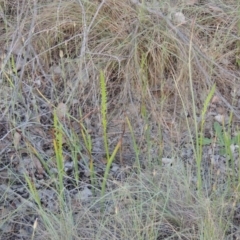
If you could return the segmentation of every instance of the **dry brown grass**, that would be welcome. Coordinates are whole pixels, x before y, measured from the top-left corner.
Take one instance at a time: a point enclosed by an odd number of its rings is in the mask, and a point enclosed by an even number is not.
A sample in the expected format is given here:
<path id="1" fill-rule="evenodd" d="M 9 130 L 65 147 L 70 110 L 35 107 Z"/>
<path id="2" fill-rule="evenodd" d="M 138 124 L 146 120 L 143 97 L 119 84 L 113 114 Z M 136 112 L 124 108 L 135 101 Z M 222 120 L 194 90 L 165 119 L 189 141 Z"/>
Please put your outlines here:
<path id="1" fill-rule="evenodd" d="M 31 16 L 22 15 L 23 19 L 18 29 L 8 29 L 7 36 L 2 34 L 2 40 L 10 39 L 14 32 L 17 36 L 13 41 L 20 45 L 24 38 L 24 43 L 17 49 L 23 54 L 32 56 L 25 65 L 25 69 L 30 65 L 31 72 L 28 71 L 29 85 L 33 85 L 34 79 L 41 77 L 53 82 L 54 89 L 59 89 L 54 93 L 54 98 L 67 99 L 58 92 L 62 90 L 62 82 L 71 81 L 67 84 L 75 86 L 74 82 L 81 83 L 83 74 L 88 76 L 85 80 L 88 84 L 84 88 L 94 92 L 90 101 L 96 103 L 98 97 L 97 90 L 92 87 L 98 88 L 98 73 L 100 69 L 104 69 L 109 84 L 110 96 L 112 90 L 116 101 L 125 104 L 129 103 L 130 98 L 135 99 L 148 106 L 149 111 L 164 122 L 170 122 L 167 117 L 169 113 L 177 124 L 184 116 L 176 87 L 176 81 L 190 116 L 192 112 L 190 104 L 186 104 L 191 98 L 189 87 L 189 64 L 191 64 L 195 95 L 201 111 L 204 94 L 212 83 L 216 82 L 218 90 L 230 105 L 231 101 L 230 92 L 237 88 L 237 74 L 235 60 L 236 50 L 236 24 L 234 25 L 234 13 L 232 8 L 223 8 L 223 12 L 215 11 L 211 8 L 201 7 L 188 7 L 183 11 L 188 19 L 186 24 L 180 27 L 169 25 L 170 19 L 149 8 L 134 5 L 129 1 L 118 2 L 114 1 L 105 1 L 101 8 L 98 1 L 85 2 L 83 5 L 75 1 L 61 2 L 56 1 L 47 5 L 37 3 L 35 7 L 26 4 L 19 6 L 19 11 L 26 5 L 32 10 L 23 9 Z M 49 76 L 51 73 L 50 66 L 55 65 L 62 67 L 66 63 L 76 65 L 75 69 L 71 68 L 69 73 L 65 67 L 60 75 L 61 82 Z M 83 95 L 83 84 L 76 84 L 76 88 L 65 89 L 64 93 L 71 91 L 72 99 Z M 188 59 L 189 45 L 192 38 L 193 44 L 192 59 L 190 63 Z M 164 106 L 159 109 L 158 101 L 164 99 Z M 59 56 L 59 50 L 63 50 L 63 60 Z M 44 88 L 40 90 L 44 95 L 48 91 Z M 74 80 L 67 79 L 76 73 Z M 52 96 L 46 95 L 49 100 L 53 102 Z M 173 102 L 180 102 L 177 106 Z M 172 9 L 166 9 L 168 13 Z M 147 87 L 143 92 L 143 86 Z"/>
<path id="2" fill-rule="evenodd" d="M 233 113 L 233 125 L 236 129 L 240 120 L 239 98 L 240 80 L 239 67 L 236 61 L 239 56 L 240 14 L 239 6 L 233 1 L 226 4 L 220 1 L 192 5 L 190 0 L 173 2 L 165 1 L 147 1 L 141 4 L 136 1 L 126 0 L 118 1 L 114 0 L 70 1 L 27 0 L 15 1 L 0 0 L 0 31 L 1 63 L 0 132 L 0 153 L 4 154 L 3 163 L 11 159 L 21 159 L 24 154 L 35 155 L 37 151 L 44 159 L 53 159 L 52 130 L 52 112 L 61 103 L 66 103 L 70 118 L 64 123 L 66 152 L 72 147 L 74 138 L 79 138 L 79 152 L 86 152 L 79 128 L 76 127 L 76 119 L 84 119 L 84 124 L 93 138 L 93 154 L 103 151 L 102 143 L 98 139 L 102 137 L 100 110 L 100 93 L 99 72 L 103 70 L 106 78 L 108 97 L 109 137 L 110 147 L 112 150 L 123 131 L 126 116 L 130 118 L 141 153 L 141 160 L 145 168 L 154 160 L 166 156 L 178 155 L 180 147 L 192 141 L 190 134 L 194 128 L 195 120 L 200 117 L 204 102 L 212 85 L 216 84 L 216 95 L 221 103 L 216 112 Z M 84 237 L 81 231 L 85 232 L 89 239 L 133 239 L 161 239 L 157 226 L 162 224 L 162 232 L 165 227 L 176 233 L 172 239 L 199 239 L 199 236 L 220 239 L 235 226 L 227 216 L 227 210 L 239 201 L 239 193 L 226 193 L 228 199 L 233 198 L 233 202 L 217 202 L 217 194 L 211 198 L 195 195 L 195 189 L 187 191 L 193 181 L 162 176 L 161 182 L 164 192 L 164 201 L 150 196 L 161 189 L 152 189 L 158 184 L 153 178 L 150 187 L 141 179 L 127 179 L 132 184 L 126 192 L 123 186 L 114 192 L 112 200 L 114 206 L 121 205 L 119 215 L 108 215 L 108 218 L 100 217 L 95 219 L 90 207 L 77 221 L 80 225 L 82 220 L 89 223 L 90 227 L 85 224 L 84 229 L 74 229 L 75 239 L 79 236 Z M 129 129 L 126 128 L 120 161 L 123 165 L 132 164 L 132 156 L 135 150 L 130 137 Z M 47 218 L 56 222 L 57 227 L 47 225 L 51 230 L 50 239 L 66 239 L 63 233 L 57 238 L 56 234 L 62 227 L 63 222 L 50 214 Z M 117 198 L 127 199 L 126 193 L 140 192 L 145 188 L 145 193 L 139 197 L 139 202 L 130 198 L 127 207 Z M 17 151 L 12 145 L 16 136 L 16 130 L 21 133 L 21 140 Z M 187 20 L 184 24 L 178 23 L 175 14 L 182 12 Z M 101 230 L 95 235 L 89 229 L 96 228 L 97 224 Z M 95 156 L 95 161 L 105 161 L 102 156 Z M 68 216 L 69 226 L 63 226 L 69 231 L 72 216 Z M 168 217 L 176 222 L 170 224 Z M 38 232 L 44 231 L 45 224 Z M 132 230 L 127 227 L 135 225 Z M 189 130 L 186 121 L 191 125 Z M 172 210 L 164 212 L 168 207 Z M 70 156 L 66 154 L 67 161 Z"/>

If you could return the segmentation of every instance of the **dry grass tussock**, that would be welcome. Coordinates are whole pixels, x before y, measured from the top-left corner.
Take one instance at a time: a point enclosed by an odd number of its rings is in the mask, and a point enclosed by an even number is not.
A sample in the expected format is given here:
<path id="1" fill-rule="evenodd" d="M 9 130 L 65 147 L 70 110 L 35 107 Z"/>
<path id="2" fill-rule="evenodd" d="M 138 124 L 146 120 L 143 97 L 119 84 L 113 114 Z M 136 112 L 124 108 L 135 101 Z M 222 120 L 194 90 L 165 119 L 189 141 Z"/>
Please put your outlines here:
<path id="1" fill-rule="evenodd" d="M 23 1 L 21 5 L 15 4 L 11 1 L 3 1 L 8 14 L 15 13 L 9 21 L 8 15 L 4 15 L 5 20 L 2 24 L 1 45 L 8 50 L 7 58 L 3 58 L 6 64 L 12 53 L 21 56 L 25 56 L 26 60 L 19 59 L 20 80 L 31 86 L 37 81 L 40 86 L 39 91 L 51 102 L 56 103 L 56 98 L 67 102 L 70 108 L 74 98 L 84 103 L 89 102 L 96 107 L 99 97 L 98 73 L 100 69 L 104 70 L 108 84 L 109 95 L 114 107 L 120 110 L 121 105 L 128 106 L 131 101 L 137 109 L 140 104 L 144 105 L 152 116 L 163 124 L 165 128 L 169 128 L 170 122 L 177 124 L 185 119 L 186 114 L 192 115 L 191 96 L 189 79 L 191 76 L 194 87 L 194 93 L 200 112 L 208 90 L 214 82 L 217 86 L 219 94 L 224 98 L 228 107 L 232 104 L 232 94 L 237 88 L 238 71 L 235 63 L 237 52 L 237 14 L 231 6 L 214 9 L 205 5 L 197 7 L 179 4 L 179 12 L 182 8 L 188 22 L 182 25 L 172 25 L 170 17 L 174 18 L 175 8 L 166 8 L 164 2 L 152 8 L 150 3 L 143 6 L 131 3 L 131 1 L 105 1 L 101 4 L 97 1 L 67 1 L 46 3 L 48 1 Z M 164 7 L 164 14 L 157 10 Z M 18 26 L 10 23 L 18 20 Z M 49 88 L 50 83 L 53 87 L 50 95 Z M 184 114 L 182 104 L 186 106 Z M 192 53 L 189 60 L 189 49 Z M 64 55 L 59 56 L 60 52 Z"/>
<path id="2" fill-rule="evenodd" d="M 206 181 L 207 194 L 196 195 L 194 186 L 195 161 L 184 163 L 188 172 L 171 174 L 161 170 L 160 180 L 154 180 L 155 176 L 148 168 L 164 157 L 180 156 L 181 148 L 195 140 L 194 126 L 199 123 L 204 103 L 212 86 L 216 84 L 215 99 L 207 120 L 206 131 L 210 135 L 214 116 L 221 114 L 227 119 L 232 114 L 232 127 L 237 130 L 240 117 L 240 74 L 239 70 L 240 58 L 240 4 L 230 0 L 227 4 L 220 1 L 174 1 L 94 0 L 61 0 L 20 0 L 0 0 L 0 60 L 1 66 L 0 115 L 0 161 L 2 169 L 10 162 L 13 169 L 23 159 L 41 158 L 54 165 L 53 127 L 53 109 L 66 113 L 62 106 L 67 107 L 67 117 L 63 120 L 64 134 L 64 160 L 69 163 L 74 157 L 79 160 L 90 154 L 96 164 L 104 162 L 100 105 L 101 92 L 99 76 L 101 69 L 105 75 L 108 99 L 108 130 L 109 144 L 111 151 L 123 132 L 123 145 L 117 159 L 124 166 L 132 164 L 136 151 L 125 117 L 129 118 L 138 147 L 141 163 L 145 169 L 145 177 L 132 173 L 121 184 L 106 195 L 114 210 L 106 215 L 97 215 L 97 197 L 83 210 L 80 202 L 79 212 L 73 217 L 71 208 L 66 223 L 49 212 L 43 218 L 36 236 L 41 236 L 43 229 L 48 229 L 46 239 L 75 239 L 80 236 L 90 239 L 163 239 L 197 239 L 201 236 L 207 239 L 226 239 L 222 236 L 240 233 L 235 223 L 233 206 L 238 206 L 239 196 L 238 191 L 228 192 L 216 169 L 208 170 L 212 175 L 216 173 L 217 179 Z M 39 162 L 35 160 L 34 172 L 25 162 L 17 169 L 21 174 L 26 170 L 34 181 L 46 177 L 40 170 Z M 91 136 L 93 146 L 91 154 L 86 148 L 79 123 L 79 118 Z M 217 191 L 209 198 L 210 187 L 216 183 L 225 191 L 223 196 Z M 65 238 L 63 234 L 60 229 L 65 229 L 70 238 Z M 163 235 L 166 228 L 171 235 Z M 16 174 L 19 182 L 24 181 Z M 226 203 L 224 198 L 233 199 Z M 44 212 L 32 208 L 40 214 Z M 73 222 L 78 223 L 79 229 Z"/>

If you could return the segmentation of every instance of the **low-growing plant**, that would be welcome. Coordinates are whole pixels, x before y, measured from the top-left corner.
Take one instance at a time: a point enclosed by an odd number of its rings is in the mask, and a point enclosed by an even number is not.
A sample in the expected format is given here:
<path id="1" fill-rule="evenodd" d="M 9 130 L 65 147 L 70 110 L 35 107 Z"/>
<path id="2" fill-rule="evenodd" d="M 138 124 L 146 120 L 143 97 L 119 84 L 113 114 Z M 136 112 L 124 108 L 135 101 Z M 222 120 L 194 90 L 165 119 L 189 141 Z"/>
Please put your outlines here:
<path id="1" fill-rule="evenodd" d="M 203 134 L 205 119 L 206 113 L 210 102 L 214 94 L 215 90 L 215 85 L 213 85 L 209 92 L 205 101 L 204 102 L 202 111 L 201 116 L 201 121 L 199 135 L 200 133 L 200 138 L 197 137 L 196 140 L 196 155 L 197 171 L 198 181 L 201 181 L 201 168 L 202 156 L 203 148 L 202 150 L 203 144 L 202 145 L 203 139 Z M 195 122 L 196 136 L 198 136 L 198 126 L 196 118 L 196 112 L 195 115 Z M 201 184 L 198 185 L 201 186 Z"/>
<path id="2" fill-rule="evenodd" d="M 202 140 L 202 145 L 205 145 L 214 144 L 221 149 L 219 149 L 219 154 L 226 156 L 227 159 L 226 164 L 227 169 L 229 169 L 229 163 L 233 174 L 235 171 L 235 161 L 233 153 L 234 153 L 235 148 L 239 149 L 240 143 L 240 132 L 238 132 L 235 136 L 231 136 L 230 130 L 226 130 L 223 124 L 222 125 L 218 122 L 214 122 L 213 127 L 215 133 L 215 137 L 213 138 L 208 138 L 204 137 Z M 240 177 L 238 173 L 237 180 L 235 180 L 235 173 L 233 176 L 228 170 L 228 184 L 230 185 L 231 181 L 232 183 L 233 181 L 235 188 L 237 183 L 239 185 Z"/>
<path id="3" fill-rule="evenodd" d="M 96 184 L 95 181 L 96 177 L 95 174 L 93 161 L 92 154 L 92 140 L 90 135 L 87 130 L 82 123 L 78 123 L 80 124 L 81 133 L 84 141 L 85 146 L 87 150 L 88 156 L 90 161 L 89 165 L 90 173 L 90 177 L 92 186 L 94 186 Z M 77 164 L 78 163 L 74 164 L 77 165 Z"/>
<path id="4" fill-rule="evenodd" d="M 232 158 L 232 147 L 235 145 L 239 145 L 239 142 L 240 132 L 236 133 L 238 134 L 232 137 L 228 130 L 226 131 L 223 125 L 222 125 L 218 122 L 214 122 L 213 127 L 215 134 L 215 138 L 211 138 L 203 137 L 202 140 L 202 145 L 207 145 L 215 143 L 216 145 L 220 147 L 220 154 L 230 156 L 228 157 Z"/>
<path id="5" fill-rule="evenodd" d="M 56 184 L 59 194 L 61 200 L 63 200 L 64 186 L 64 180 L 63 182 L 64 174 L 64 164 L 63 149 L 62 145 L 63 139 L 63 133 L 62 126 L 58 119 L 56 112 L 55 110 L 53 115 L 54 119 L 54 130 L 55 136 L 53 140 L 54 149 L 55 153 L 57 168 L 58 180 Z"/>
<path id="6" fill-rule="evenodd" d="M 136 157 L 136 161 L 137 167 L 138 172 L 140 172 L 140 167 L 141 169 L 139 156 L 140 155 L 140 151 L 136 141 L 136 138 L 135 138 L 132 126 L 127 116 L 126 119 L 131 135 L 133 143 L 134 152 Z"/>
<path id="7" fill-rule="evenodd" d="M 103 135 L 105 149 L 107 160 L 107 165 L 105 169 L 104 175 L 101 187 L 102 207 L 102 211 L 103 209 L 103 197 L 105 193 L 106 183 L 110 169 L 110 168 L 115 157 L 122 144 L 122 138 L 119 140 L 111 155 L 109 153 L 108 143 L 107 132 L 107 94 L 106 83 L 103 71 L 101 71 L 100 74 L 100 79 L 101 99 L 101 115 L 102 119 Z"/>

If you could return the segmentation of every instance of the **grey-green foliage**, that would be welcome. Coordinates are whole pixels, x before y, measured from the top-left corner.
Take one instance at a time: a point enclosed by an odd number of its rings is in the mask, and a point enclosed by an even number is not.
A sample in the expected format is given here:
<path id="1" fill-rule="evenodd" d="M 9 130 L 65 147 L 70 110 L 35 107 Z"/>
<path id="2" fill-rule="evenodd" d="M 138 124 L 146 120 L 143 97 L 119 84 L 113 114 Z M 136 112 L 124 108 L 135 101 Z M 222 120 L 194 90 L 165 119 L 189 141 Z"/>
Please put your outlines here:
<path id="1" fill-rule="evenodd" d="M 214 122 L 213 128 L 215 133 L 215 138 L 203 138 L 203 142 L 202 143 L 203 145 L 207 145 L 211 144 L 215 142 L 220 148 L 220 153 L 224 155 L 228 155 L 231 145 L 239 145 L 240 141 L 240 132 L 238 132 L 236 136 L 232 137 L 230 133 L 227 131 L 225 131 L 224 127 L 217 122 Z"/>

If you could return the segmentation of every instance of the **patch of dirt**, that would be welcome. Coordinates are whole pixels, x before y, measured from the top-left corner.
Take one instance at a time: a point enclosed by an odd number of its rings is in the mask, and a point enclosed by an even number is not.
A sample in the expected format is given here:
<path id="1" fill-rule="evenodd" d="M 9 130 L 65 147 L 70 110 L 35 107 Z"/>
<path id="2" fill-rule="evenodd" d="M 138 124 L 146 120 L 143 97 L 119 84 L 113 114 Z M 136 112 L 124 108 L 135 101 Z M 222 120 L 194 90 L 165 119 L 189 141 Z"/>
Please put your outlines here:
<path id="1" fill-rule="evenodd" d="M 170 167 L 180 160 L 184 163 L 186 169 L 191 169 L 193 187 L 197 188 L 197 177 L 196 157 L 192 142 L 196 143 L 198 138 L 194 128 L 196 120 L 200 131 L 202 111 L 211 86 L 216 83 L 216 90 L 206 110 L 204 130 L 204 139 L 210 142 L 203 147 L 201 163 L 202 184 L 206 191 L 206 197 L 220 195 L 225 191 L 229 176 L 234 179 L 238 179 L 239 165 L 239 151 L 236 142 L 231 147 L 231 152 L 224 154 L 214 127 L 214 121 L 229 129 L 230 141 L 239 133 L 240 105 L 240 73 L 235 57 L 238 52 L 236 35 L 238 32 L 230 14 L 233 7 L 214 3 L 201 3 L 190 1 L 176 3 L 175 8 L 182 5 L 186 8 L 183 12 L 157 5 L 153 8 L 136 1 L 113 2 L 109 0 L 102 6 L 95 0 L 85 6 L 91 19 L 86 18 L 87 26 L 78 18 L 83 15 L 83 8 L 76 3 L 64 1 L 58 6 L 52 1 L 36 1 L 34 6 L 23 1 L 22 7 L 14 1 L 9 2 L 2 13 L 5 27 L 2 22 L 0 44 L 3 50 L 1 54 L 0 125 L 0 196 L 0 218 L 4 219 L 4 223 L 0 226 L 1 239 L 28 239 L 33 231 L 32 227 L 38 216 L 31 213 L 33 206 L 37 206 L 37 199 L 30 199 L 26 177 L 27 175 L 38 192 L 41 205 L 44 210 L 59 214 L 58 197 L 56 190 L 58 172 L 56 160 L 56 130 L 54 126 L 54 113 L 56 112 L 63 137 L 61 146 L 63 159 L 65 199 L 75 205 L 77 209 L 87 204 L 94 198 L 100 197 L 99 193 L 106 166 L 106 152 L 104 144 L 101 109 L 101 94 L 99 75 L 100 69 L 104 72 L 108 98 L 107 107 L 108 127 L 107 131 L 109 150 L 111 154 L 121 140 L 121 146 L 112 165 L 108 178 L 106 192 L 110 192 L 115 188 L 114 182 L 125 183 L 130 175 L 137 172 L 138 160 L 143 171 L 158 165 Z M 232 208 L 234 212 L 230 235 L 238 235 L 238 204 Z M 166 221 L 165 228 L 170 231 L 161 233 L 160 239 L 173 231 Z M 10 223 L 6 219 L 15 209 L 20 209 L 17 216 L 12 216 Z M 90 165 L 94 167 L 95 183 L 93 188 Z M 143 11 L 146 15 L 145 19 L 140 19 L 139 12 Z M 21 18 L 22 25 L 17 25 L 17 17 Z M 193 53 L 189 57 L 189 49 Z M 192 99 L 194 95 L 195 106 Z"/>

